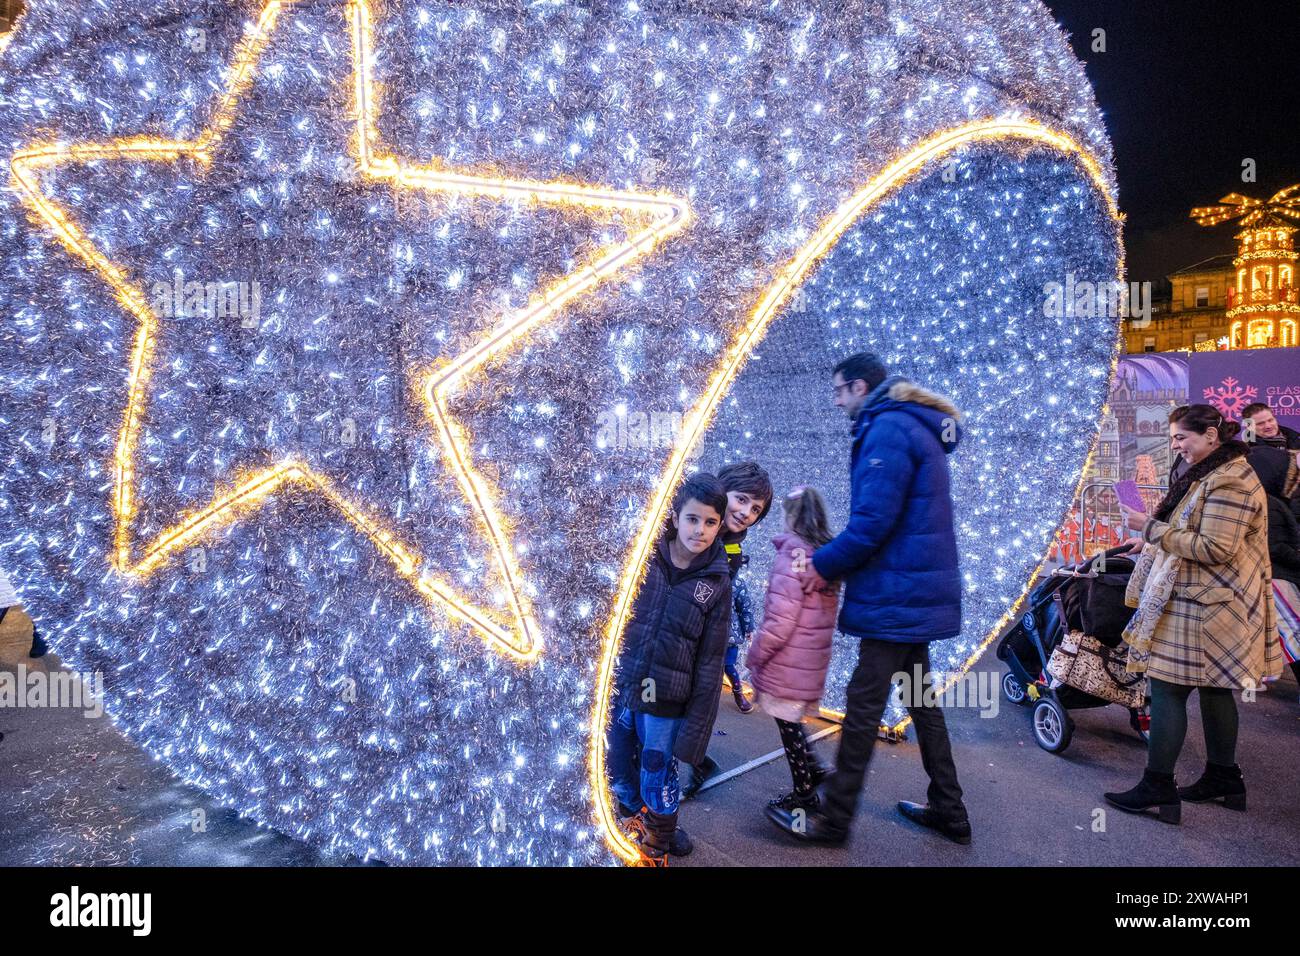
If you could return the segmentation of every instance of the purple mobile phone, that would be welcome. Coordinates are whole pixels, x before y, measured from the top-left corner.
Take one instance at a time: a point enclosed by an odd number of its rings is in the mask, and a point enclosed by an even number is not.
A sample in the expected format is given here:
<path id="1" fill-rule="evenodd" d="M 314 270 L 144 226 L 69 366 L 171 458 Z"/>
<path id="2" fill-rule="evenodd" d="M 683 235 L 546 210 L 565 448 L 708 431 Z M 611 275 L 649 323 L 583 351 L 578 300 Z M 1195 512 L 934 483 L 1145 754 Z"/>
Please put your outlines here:
<path id="1" fill-rule="evenodd" d="M 1131 480 L 1123 480 L 1114 483 L 1114 489 L 1120 503 L 1134 511 L 1145 512 L 1146 507 L 1140 493 L 1136 482 Z"/>

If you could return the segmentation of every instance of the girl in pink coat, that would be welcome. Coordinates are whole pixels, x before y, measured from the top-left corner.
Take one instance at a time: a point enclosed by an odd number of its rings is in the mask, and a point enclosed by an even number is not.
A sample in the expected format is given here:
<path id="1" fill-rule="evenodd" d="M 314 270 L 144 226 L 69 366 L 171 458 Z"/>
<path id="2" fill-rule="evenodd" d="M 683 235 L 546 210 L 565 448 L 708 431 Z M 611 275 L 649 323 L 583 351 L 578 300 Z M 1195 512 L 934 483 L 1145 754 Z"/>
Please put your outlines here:
<path id="1" fill-rule="evenodd" d="M 832 539 L 824 501 L 818 490 L 801 485 L 783 499 L 785 531 L 775 536 L 772 542 L 777 551 L 770 574 L 762 623 L 748 651 L 746 662 L 756 694 L 756 706 L 776 719 L 793 779 L 794 791 L 770 804 L 788 810 L 815 807 L 815 788 L 828 772 L 820 765 L 803 729 L 802 718 L 818 714 L 831 655 L 839 598 L 839 582 L 833 582 L 825 589 L 804 595 L 799 576 L 815 550 Z"/>

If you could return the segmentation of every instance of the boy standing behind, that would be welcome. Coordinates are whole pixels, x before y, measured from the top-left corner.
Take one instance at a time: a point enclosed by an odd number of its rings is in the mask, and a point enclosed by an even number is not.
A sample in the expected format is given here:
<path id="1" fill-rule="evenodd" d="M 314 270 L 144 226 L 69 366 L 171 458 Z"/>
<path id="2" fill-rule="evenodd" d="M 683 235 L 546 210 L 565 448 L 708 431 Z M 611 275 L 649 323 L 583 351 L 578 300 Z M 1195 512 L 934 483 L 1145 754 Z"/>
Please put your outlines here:
<path id="1" fill-rule="evenodd" d="M 733 625 L 724 665 L 725 674 L 740 712 L 748 715 L 754 706 L 745 696 L 738 666 L 739 652 L 755 630 L 754 616 L 748 590 L 739 572 L 750 560 L 741 550 L 749 529 L 768 515 L 773 499 L 772 485 L 768 473 L 754 461 L 743 461 L 722 467 L 717 476 L 727 494 L 728 502 L 722 533 L 722 542 L 727 553 L 733 592 Z"/>
<path id="2" fill-rule="evenodd" d="M 727 506 L 727 494 L 715 476 L 702 473 L 689 478 L 673 497 L 671 519 L 654 551 L 622 637 L 607 754 L 612 787 L 622 816 L 633 817 L 631 827 L 648 862 L 661 866 L 668 852 L 684 857 L 692 849 L 687 833 L 676 826 L 681 792 L 677 774 L 678 758 L 692 765 L 703 759 L 717 712 L 731 613 L 731 592 L 727 556 L 719 536 Z"/>

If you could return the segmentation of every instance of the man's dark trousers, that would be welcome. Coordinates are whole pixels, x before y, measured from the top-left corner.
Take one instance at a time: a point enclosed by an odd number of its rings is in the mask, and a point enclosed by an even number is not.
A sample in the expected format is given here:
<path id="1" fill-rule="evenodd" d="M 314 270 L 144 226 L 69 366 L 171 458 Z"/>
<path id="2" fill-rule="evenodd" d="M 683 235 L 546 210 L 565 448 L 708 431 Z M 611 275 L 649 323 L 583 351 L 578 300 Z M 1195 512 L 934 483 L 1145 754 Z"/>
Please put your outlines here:
<path id="1" fill-rule="evenodd" d="M 861 640 L 858 662 L 847 688 L 847 703 L 835 773 L 822 785 L 825 802 L 823 811 L 834 826 L 847 828 L 851 823 L 895 675 L 901 672 L 912 679 L 919 663 L 922 674 L 930 675 L 929 643 L 901 643 L 865 638 Z M 931 781 L 928 791 L 928 804 L 944 820 L 959 821 L 967 819 L 942 709 L 936 701 L 934 706 L 911 706 L 907 708 L 915 727 L 923 765 Z"/>

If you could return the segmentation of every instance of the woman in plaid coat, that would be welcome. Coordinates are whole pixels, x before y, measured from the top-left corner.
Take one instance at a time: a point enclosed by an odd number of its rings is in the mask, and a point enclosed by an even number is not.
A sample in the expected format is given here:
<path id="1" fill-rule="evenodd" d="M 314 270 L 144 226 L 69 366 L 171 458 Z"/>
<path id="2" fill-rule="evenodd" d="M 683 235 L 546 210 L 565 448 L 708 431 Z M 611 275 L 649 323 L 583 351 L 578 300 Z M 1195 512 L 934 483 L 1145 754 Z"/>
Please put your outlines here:
<path id="1" fill-rule="evenodd" d="M 1153 516 L 1123 508 L 1125 523 L 1142 534 L 1142 553 L 1128 586 L 1126 602 L 1138 610 L 1124 635 L 1130 651 L 1130 670 L 1144 667 L 1150 680 L 1151 722 L 1147 770 L 1138 786 L 1126 792 L 1104 794 L 1108 802 L 1131 813 L 1156 807 L 1161 820 L 1179 823 L 1181 800 L 1200 802 L 1221 799 L 1232 809 L 1245 810 L 1245 786 L 1235 759 L 1238 719 L 1234 692 L 1258 688 L 1263 678 L 1281 673 L 1281 656 L 1271 592 L 1266 496 L 1246 457 L 1250 447 L 1232 438 L 1240 428 L 1211 406 L 1197 404 L 1175 409 L 1170 415 L 1171 443 L 1191 467 L 1171 487 Z M 1205 774 L 1192 787 L 1176 788 L 1173 773 L 1187 730 L 1186 706 L 1193 689 L 1198 691 L 1208 758 Z"/>

